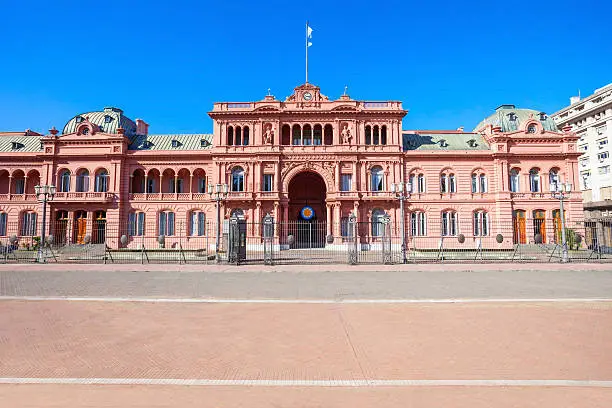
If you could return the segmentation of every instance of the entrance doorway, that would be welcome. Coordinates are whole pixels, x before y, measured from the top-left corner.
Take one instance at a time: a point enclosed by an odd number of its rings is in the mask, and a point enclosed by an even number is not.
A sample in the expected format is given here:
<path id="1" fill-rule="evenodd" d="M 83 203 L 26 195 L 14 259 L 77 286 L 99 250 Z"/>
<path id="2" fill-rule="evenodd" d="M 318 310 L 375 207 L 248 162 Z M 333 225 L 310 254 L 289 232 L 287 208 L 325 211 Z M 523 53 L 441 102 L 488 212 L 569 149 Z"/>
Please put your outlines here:
<path id="1" fill-rule="evenodd" d="M 545 210 L 533 210 L 533 218 L 534 240 L 537 234 L 540 234 L 542 239 L 541 243 L 546 243 L 546 229 Z"/>
<path id="2" fill-rule="evenodd" d="M 77 244 L 85 244 L 85 237 L 87 229 L 87 211 L 75 211 L 74 236 L 74 242 Z"/>
<path id="3" fill-rule="evenodd" d="M 68 227 L 68 211 L 64 210 L 59 210 L 56 214 L 54 244 L 61 245 L 65 245 L 68 241 L 67 237 Z"/>
<path id="4" fill-rule="evenodd" d="M 99 244 L 105 242 L 106 220 L 106 211 L 96 211 L 94 214 L 92 241 L 93 244 Z"/>
<path id="5" fill-rule="evenodd" d="M 513 230 L 514 234 L 514 244 L 526 244 L 526 225 L 525 210 L 514 210 L 513 222 L 514 226 Z"/>
<path id="6" fill-rule="evenodd" d="M 322 177 L 318 173 L 307 171 L 297 174 L 291 181 L 288 188 L 289 196 L 289 216 L 288 235 L 293 236 L 293 242 L 289 241 L 291 248 L 320 248 L 325 246 L 326 232 L 326 221 L 327 217 L 326 208 L 326 186 Z"/>

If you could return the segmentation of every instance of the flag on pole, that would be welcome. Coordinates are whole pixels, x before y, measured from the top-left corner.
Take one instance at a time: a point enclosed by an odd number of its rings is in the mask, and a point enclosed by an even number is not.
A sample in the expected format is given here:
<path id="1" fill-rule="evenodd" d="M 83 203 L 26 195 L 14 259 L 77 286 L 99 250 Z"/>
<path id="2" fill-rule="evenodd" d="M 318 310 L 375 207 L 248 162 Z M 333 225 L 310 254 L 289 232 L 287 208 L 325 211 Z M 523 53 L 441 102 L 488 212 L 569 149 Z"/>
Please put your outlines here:
<path id="1" fill-rule="evenodd" d="M 312 42 L 308 41 L 308 39 L 310 39 L 312 38 L 312 34 L 313 30 L 307 23 L 307 48 L 308 47 L 312 46 Z"/>

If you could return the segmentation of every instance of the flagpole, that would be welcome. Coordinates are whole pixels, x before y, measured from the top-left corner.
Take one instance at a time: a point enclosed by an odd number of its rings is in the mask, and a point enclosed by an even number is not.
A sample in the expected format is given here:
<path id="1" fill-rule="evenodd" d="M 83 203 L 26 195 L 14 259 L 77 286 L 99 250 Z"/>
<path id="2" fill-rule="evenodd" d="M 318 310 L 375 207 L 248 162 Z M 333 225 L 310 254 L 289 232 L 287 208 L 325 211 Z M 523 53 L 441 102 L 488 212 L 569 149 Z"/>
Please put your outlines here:
<path id="1" fill-rule="evenodd" d="M 305 53 L 306 51 L 305 68 L 305 73 L 306 81 L 304 82 L 308 83 L 308 26 L 309 28 L 308 21 L 306 23 L 306 42 L 305 44 L 306 48 Z"/>

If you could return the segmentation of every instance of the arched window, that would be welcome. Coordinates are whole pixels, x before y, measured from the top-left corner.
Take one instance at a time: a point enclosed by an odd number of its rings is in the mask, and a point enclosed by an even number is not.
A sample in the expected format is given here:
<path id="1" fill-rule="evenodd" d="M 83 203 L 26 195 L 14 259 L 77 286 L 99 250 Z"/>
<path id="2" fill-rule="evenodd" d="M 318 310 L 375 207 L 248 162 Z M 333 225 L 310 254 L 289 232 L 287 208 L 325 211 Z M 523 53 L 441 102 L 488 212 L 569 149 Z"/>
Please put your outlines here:
<path id="1" fill-rule="evenodd" d="M 163 211 L 159 213 L 158 235 L 169 236 L 174 236 L 175 232 L 175 216 L 174 212 L 170 211 Z"/>
<path id="2" fill-rule="evenodd" d="M 366 145 L 370 145 L 371 143 L 371 126 L 369 125 L 365 127 L 365 143 Z"/>
<path id="3" fill-rule="evenodd" d="M 332 125 L 328 124 L 324 126 L 324 144 L 327 145 L 332 145 L 333 143 L 333 129 Z"/>
<path id="4" fill-rule="evenodd" d="M 195 210 L 190 213 L 190 232 L 189 230 L 191 236 L 202 236 L 206 235 L 205 220 L 205 213 L 201 211 Z"/>
<path id="5" fill-rule="evenodd" d="M 382 167 L 378 166 L 374 166 L 371 170 L 371 190 L 376 192 L 385 190 L 384 189 L 384 176 Z"/>
<path id="6" fill-rule="evenodd" d="M 89 191 L 89 174 L 88 170 L 84 169 L 78 172 L 76 178 L 76 191 L 79 192 L 85 192 Z"/>
<path id="7" fill-rule="evenodd" d="M 292 144 L 295 145 L 300 145 L 302 136 L 301 133 L 301 129 L 299 125 L 295 124 L 293 127 L 292 132 Z"/>
<path id="8" fill-rule="evenodd" d="M 539 169 L 533 167 L 530 171 L 530 191 L 533 192 L 540 192 L 541 188 L 540 183 Z"/>
<path id="9" fill-rule="evenodd" d="M 419 174 L 417 178 L 417 192 L 420 193 L 424 193 L 426 190 L 426 186 L 425 177 L 423 174 Z"/>
<path id="10" fill-rule="evenodd" d="M 13 177 L 14 179 L 14 193 L 17 194 L 24 194 L 25 192 L 25 175 L 21 172 L 20 171 L 18 175 Z"/>
<path id="11" fill-rule="evenodd" d="M 322 126 L 317 124 L 317 125 L 314 126 L 313 139 L 313 145 L 322 145 L 322 133 L 323 131 Z"/>
<path id="12" fill-rule="evenodd" d="M 378 237 L 383 236 L 384 230 L 384 225 L 383 220 L 386 216 L 385 212 L 381 209 L 375 209 L 372 213 L 372 222 L 371 231 L 373 237 Z"/>
<path id="13" fill-rule="evenodd" d="M 237 126 L 235 129 L 235 145 L 238 146 L 242 144 L 242 130 L 240 126 Z"/>
<path id="14" fill-rule="evenodd" d="M 106 169 L 102 169 L 97 171 L 95 178 L 95 192 L 107 192 L 108 190 L 108 181 L 109 177 L 108 173 Z"/>
<path id="15" fill-rule="evenodd" d="M 37 235 L 37 213 L 32 211 L 22 212 L 21 229 L 21 236 L 33 236 Z"/>
<path id="16" fill-rule="evenodd" d="M 373 129 L 373 143 L 374 145 L 378 145 L 380 141 L 379 128 L 378 124 L 377 126 L 376 124 Z"/>
<path id="17" fill-rule="evenodd" d="M 556 186 L 559 182 L 559 173 L 558 175 L 559 170 L 556 168 L 552 168 L 549 173 L 549 183 L 552 191 L 554 185 L 556 188 Z"/>
<path id="18" fill-rule="evenodd" d="M 250 130 L 248 126 L 245 126 L 243 129 L 243 136 L 242 145 L 246 146 L 249 145 L 250 134 Z"/>
<path id="19" fill-rule="evenodd" d="M 489 236 L 489 221 L 488 212 L 481 210 L 473 212 L 473 218 L 474 236 Z"/>
<path id="20" fill-rule="evenodd" d="M 520 190 L 520 173 L 518 169 L 514 168 L 510 170 L 510 188 L 511 192 L 519 192 Z"/>
<path id="21" fill-rule="evenodd" d="M 227 145 L 233 145 L 234 139 L 234 130 L 232 126 L 228 126 L 227 131 Z"/>
<path id="22" fill-rule="evenodd" d="M 70 190 L 70 175 L 71 177 L 70 171 L 66 170 L 65 170 L 60 173 L 59 187 L 59 191 L 62 192 L 69 192 Z"/>
<path id="23" fill-rule="evenodd" d="M 232 191 L 236 192 L 240 192 L 244 191 L 244 172 L 243 168 L 238 166 L 239 167 L 235 167 L 232 171 Z"/>
<path id="24" fill-rule="evenodd" d="M 442 236 L 457 236 L 457 215 L 455 211 L 449 210 L 442 212 L 441 227 L 442 231 Z"/>
<path id="25" fill-rule="evenodd" d="M 281 136 L 282 141 L 282 145 L 290 145 L 291 143 L 291 128 L 290 126 L 286 124 L 287 125 L 283 125 L 282 130 L 282 138 Z"/>
<path id="26" fill-rule="evenodd" d="M 471 189 L 472 193 L 486 193 L 488 188 L 488 184 L 487 182 L 486 175 L 483 173 L 473 173 L 471 177 Z"/>
<path id="27" fill-rule="evenodd" d="M 426 214 L 422 211 L 418 210 L 411 213 L 411 236 L 427 236 Z"/>
<path id="28" fill-rule="evenodd" d="M 383 125 L 381 128 L 381 143 L 382 145 L 386 145 L 387 143 L 387 129 L 386 125 Z"/>
<path id="29" fill-rule="evenodd" d="M 534 124 L 530 124 L 527 129 L 527 132 L 532 134 L 535 133 L 536 133 L 536 125 Z"/>
<path id="30" fill-rule="evenodd" d="M 445 172 L 440 175 L 440 192 L 444 194 L 445 193 L 456 193 L 457 189 L 456 179 L 454 173 Z"/>
<path id="31" fill-rule="evenodd" d="M 0 236 L 6 236 L 7 234 L 7 213 L 5 212 L 0 212 Z"/>
<path id="32" fill-rule="evenodd" d="M 303 145 L 311 145 L 312 143 L 312 129 L 310 125 L 306 123 L 303 128 L 303 135 L 302 133 L 303 141 Z"/>
<path id="33" fill-rule="evenodd" d="M 145 213 L 140 211 L 129 212 L 128 219 L 128 234 L 131 236 L 144 236 L 145 220 Z"/>

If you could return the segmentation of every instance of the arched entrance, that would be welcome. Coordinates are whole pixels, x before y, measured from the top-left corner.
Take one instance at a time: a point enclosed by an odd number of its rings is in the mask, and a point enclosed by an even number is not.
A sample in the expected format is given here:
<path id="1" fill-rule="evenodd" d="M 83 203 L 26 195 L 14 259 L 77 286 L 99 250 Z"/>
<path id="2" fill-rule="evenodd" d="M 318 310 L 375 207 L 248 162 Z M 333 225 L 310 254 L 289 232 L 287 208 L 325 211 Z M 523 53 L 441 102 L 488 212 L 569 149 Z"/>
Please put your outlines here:
<path id="1" fill-rule="evenodd" d="M 319 174 L 311 171 L 305 171 L 294 176 L 291 180 L 288 187 L 289 199 L 289 224 L 288 233 L 293 236 L 292 248 L 316 248 L 325 246 L 326 224 L 326 187 L 325 182 Z"/>

